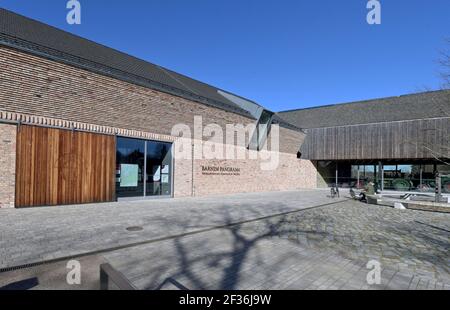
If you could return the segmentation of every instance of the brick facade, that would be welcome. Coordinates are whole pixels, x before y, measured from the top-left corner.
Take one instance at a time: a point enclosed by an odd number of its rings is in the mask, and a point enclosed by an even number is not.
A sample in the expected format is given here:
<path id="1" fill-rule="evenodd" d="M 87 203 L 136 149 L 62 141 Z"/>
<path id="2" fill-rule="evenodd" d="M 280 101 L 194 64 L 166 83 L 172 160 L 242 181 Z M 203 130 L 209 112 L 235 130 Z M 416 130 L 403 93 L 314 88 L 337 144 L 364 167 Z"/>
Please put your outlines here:
<path id="1" fill-rule="evenodd" d="M 10 49 L 0 47 L 0 70 L 2 74 L 0 85 L 0 111 L 15 112 L 38 116 L 51 117 L 71 121 L 149 132 L 157 134 L 170 135 L 173 125 L 180 123 L 184 123 L 192 128 L 195 115 L 202 115 L 205 123 L 214 123 L 223 127 L 227 124 L 246 124 L 255 123 L 253 119 L 168 94 L 115 79 Z"/>
<path id="2" fill-rule="evenodd" d="M 177 139 L 171 135 L 173 125 L 181 123 L 193 128 L 194 116 L 202 116 L 204 125 L 215 123 L 225 129 L 227 124 L 241 124 L 246 125 L 255 123 L 254 119 L 175 96 L 143 87 L 7 48 L 0 47 L 0 69 L 2 73 L 0 84 L 0 119 L 44 126 L 51 126 L 171 142 Z M 297 159 L 296 155 L 300 145 L 305 137 L 303 133 L 280 127 L 280 167 L 275 171 L 261 171 L 259 160 L 229 161 L 194 161 L 175 158 L 174 177 L 174 196 L 179 197 L 242 192 L 284 190 L 315 187 L 316 179 L 315 168 L 308 162 Z M 10 162 L 15 156 L 15 134 L 14 139 L 6 138 L 12 143 L 0 145 L 1 151 L 8 155 L 0 164 L 0 171 L 6 171 L 5 176 L 0 181 L 9 184 L 0 188 L 0 202 L 7 205 L 14 201 L 14 169 Z M 239 177 L 202 175 L 201 165 L 214 165 L 240 167 L 241 173 Z M 7 136 L 13 134 L 9 131 L 15 126 L 5 125 L 2 134 Z"/>
<path id="3" fill-rule="evenodd" d="M 15 199 L 15 174 L 16 142 L 17 127 L 14 125 L 4 124 L 0 123 L 0 208 L 13 208 Z"/>
<path id="4" fill-rule="evenodd" d="M 310 161 L 297 159 L 296 155 L 284 153 L 279 153 L 279 164 L 277 169 L 273 170 L 265 170 L 261 169 L 261 160 L 234 160 L 236 161 L 198 160 L 194 161 L 194 196 L 204 196 L 224 194 L 258 192 L 281 191 L 297 190 L 308 188 L 316 188 L 317 180 L 315 168 Z M 239 168 L 239 174 L 235 175 L 207 175 L 202 172 L 202 165 L 209 166 Z"/>
<path id="5" fill-rule="evenodd" d="M 269 160 L 264 158 L 250 159 L 258 156 L 258 152 L 243 149 L 246 159 L 227 160 L 205 159 L 179 159 L 175 158 L 175 178 L 174 191 L 176 197 L 199 196 L 204 196 L 224 194 L 256 192 L 285 191 L 303 189 L 312 189 L 317 187 L 317 172 L 316 168 L 311 161 L 298 159 L 296 154 L 281 152 L 271 152 L 271 155 L 278 160 Z M 202 166 L 209 167 L 238 169 L 239 173 L 217 172 L 203 172 Z M 277 164 L 276 169 L 272 170 L 265 170 L 263 165 L 271 161 Z M 194 141 L 195 147 L 198 147 L 201 141 Z M 235 150 L 240 147 L 232 147 Z M 176 143 L 180 143 L 178 139 Z"/>

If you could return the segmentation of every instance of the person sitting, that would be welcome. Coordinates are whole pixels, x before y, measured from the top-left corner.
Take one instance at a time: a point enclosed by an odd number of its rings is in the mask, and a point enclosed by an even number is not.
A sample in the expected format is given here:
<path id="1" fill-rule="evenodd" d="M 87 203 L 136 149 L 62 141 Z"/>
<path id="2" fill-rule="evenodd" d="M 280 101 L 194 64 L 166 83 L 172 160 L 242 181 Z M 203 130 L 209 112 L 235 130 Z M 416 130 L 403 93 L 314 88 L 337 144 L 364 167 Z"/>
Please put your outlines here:
<path id="1" fill-rule="evenodd" d="M 361 191 L 358 197 L 352 187 L 350 190 L 350 192 L 351 198 L 362 202 L 366 202 L 367 201 L 365 192 L 363 191 Z"/>

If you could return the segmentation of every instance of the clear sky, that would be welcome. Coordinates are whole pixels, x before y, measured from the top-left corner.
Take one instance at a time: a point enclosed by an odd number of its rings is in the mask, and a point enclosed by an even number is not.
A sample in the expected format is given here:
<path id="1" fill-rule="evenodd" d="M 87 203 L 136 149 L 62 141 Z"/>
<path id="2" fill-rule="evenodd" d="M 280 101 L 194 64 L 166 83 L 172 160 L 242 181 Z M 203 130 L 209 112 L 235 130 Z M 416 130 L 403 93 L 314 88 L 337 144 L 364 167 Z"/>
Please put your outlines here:
<path id="1" fill-rule="evenodd" d="M 450 36 L 450 0 L 380 0 L 382 7 L 382 25 L 368 25 L 366 21 L 367 9 L 367 0 L 277 0 L 130 0 L 126 1 L 88 0 L 79 0 L 82 6 L 82 25 L 70 25 L 66 23 L 66 0 L 0 0 L 0 6 L 114 48 L 256 101 L 274 111 L 322 105 L 411 93 L 439 87 L 438 66 L 439 51 L 445 48 L 445 38 Z"/>

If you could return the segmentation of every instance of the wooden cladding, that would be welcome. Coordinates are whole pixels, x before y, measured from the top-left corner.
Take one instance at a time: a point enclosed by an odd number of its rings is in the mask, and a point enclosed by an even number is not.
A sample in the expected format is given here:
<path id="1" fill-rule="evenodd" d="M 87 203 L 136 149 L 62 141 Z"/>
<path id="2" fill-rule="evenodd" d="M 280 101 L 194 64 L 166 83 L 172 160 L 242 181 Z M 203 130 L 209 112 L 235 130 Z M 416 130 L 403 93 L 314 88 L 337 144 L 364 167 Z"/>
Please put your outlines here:
<path id="1" fill-rule="evenodd" d="M 55 205 L 74 204 L 111 201 L 114 199 L 115 187 L 115 137 L 90 133 L 22 125 L 18 127 L 17 142 L 16 187 L 16 207 L 25 207 Z"/>
<path id="2" fill-rule="evenodd" d="M 397 122 L 393 122 L 324 128 L 308 129 L 307 138 L 301 149 L 303 158 L 313 160 L 355 160 L 378 159 L 430 159 L 450 157 L 450 118 L 440 118 Z"/>

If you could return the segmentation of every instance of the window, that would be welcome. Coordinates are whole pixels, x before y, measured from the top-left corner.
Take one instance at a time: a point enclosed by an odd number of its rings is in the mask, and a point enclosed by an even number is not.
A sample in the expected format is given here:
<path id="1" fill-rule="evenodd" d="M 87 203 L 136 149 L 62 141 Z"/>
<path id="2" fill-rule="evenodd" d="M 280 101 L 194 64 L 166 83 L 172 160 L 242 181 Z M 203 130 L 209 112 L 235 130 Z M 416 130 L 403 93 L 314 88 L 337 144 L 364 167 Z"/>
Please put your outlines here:
<path id="1" fill-rule="evenodd" d="M 436 181 L 436 171 L 441 174 L 442 193 L 450 193 L 450 166 L 444 164 L 428 163 L 416 164 L 406 162 L 379 164 L 354 165 L 343 162 L 334 162 L 318 161 L 317 169 L 320 176 L 319 181 L 333 187 L 336 182 L 336 168 L 338 178 L 337 182 L 340 187 L 349 187 L 363 188 L 370 182 L 375 182 L 376 186 L 381 190 L 407 192 L 411 191 L 431 193 L 435 193 Z M 381 167 L 383 168 L 380 172 Z"/>
<path id="2" fill-rule="evenodd" d="M 369 182 L 374 182 L 378 187 L 380 182 L 379 171 L 379 166 L 374 164 L 370 165 L 351 165 L 351 183 L 350 187 L 355 187 L 361 189 L 367 186 Z"/>
<path id="3" fill-rule="evenodd" d="M 171 144 L 153 142 L 147 141 L 146 168 L 146 196 L 171 195 L 171 176 L 172 167 Z"/>
<path id="4" fill-rule="evenodd" d="M 384 177 L 384 190 L 409 191 L 414 191 L 419 189 L 421 184 L 421 165 L 410 165 L 406 164 L 404 165 L 388 165 L 383 167 Z"/>
<path id="5" fill-rule="evenodd" d="M 254 133 L 249 144 L 249 149 L 254 150 L 260 151 L 263 147 L 267 140 L 267 138 L 270 132 L 272 121 L 273 115 L 275 115 L 271 112 L 266 110 L 263 110 L 256 126 L 255 132 Z"/>
<path id="6" fill-rule="evenodd" d="M 450 193 L 450 165 L 437 165 L 437 171 L 442 175 L 441 179 L 442 193 Z"/>
<path id="7" fill-rule="evenodd" d="M 435 190 L 435 165 L 433 164 L 425 164 L 427 165 L 422 165 L 420 190 L 424 192 L 434 192 Z"/>
<path id="8" fill-rule="evenodd" d="M 172 145 L 168 143 L 127 138 L 117 137 L 117 144 L 116 171 L 116 194 L 118 198 L 132 197 L 159 196 L 161 195 L 168 196 L 172 194 Z"/>
<path id="9" fill-rule="evenodd" d="M 136 139 L 123 138 L 119 137 L 117 141 L 116 170 L 116 191 L 117 197 L 127 197 L 142 196 L 144 187 L 144 178 L 143 174 L 144 170 L 145 148 L 145 141 Z"/>

